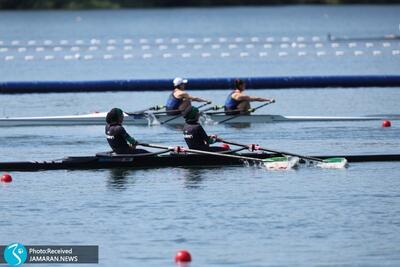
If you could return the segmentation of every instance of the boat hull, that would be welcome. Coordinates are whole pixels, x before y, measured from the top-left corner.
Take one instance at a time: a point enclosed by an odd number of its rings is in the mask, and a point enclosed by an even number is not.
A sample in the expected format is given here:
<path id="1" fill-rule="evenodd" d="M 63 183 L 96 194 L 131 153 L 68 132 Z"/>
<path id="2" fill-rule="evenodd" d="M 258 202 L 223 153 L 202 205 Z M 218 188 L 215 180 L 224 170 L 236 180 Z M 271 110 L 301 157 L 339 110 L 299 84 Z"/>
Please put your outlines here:
<path id="1" fill-rule="evenodd" d="M 31 171 L 54 170 L 77 170 L 100 169 L 117 169 L 121 168 L 132 169 L 155 168 L 176 167 L 213 167 L 221 166 L 256 165 L 260 163 L 245 161 L 240 159 L 217 156 L 194 154 L 175 154 L 171 154 L 156 156 L 126 156 L 122 155 L 116 156 L 94 156 L 68 157 L 60 160 L 50 161 L 46 161 L 0 162 L 0 171 Z M 323 159 L 330 158 L 346 158 L 349 163 L 360 162 L 398 161 L 400 161 L 400 154 L 390 154 L 386 155 L 341 155 L 319 156 L 312 156 Z M 260 159 L 267 159 L 273 157 L 280 156 L 279 154 L 255 153 L 237 153 L 236 155 Z"/>
<path id="2" fill-rule="evenodd" d="M 289 116 L 262 114 L 254 115 L 243 115 L 239 116 L 219 115 L 208 115 L 202 118 L 201 120 L 203 124 L 216 124 L 227 119 L 231 119 L 229 121 L 223 122 L 228 124 L 249 123 L 262 123 L 285 122 L 305 122 L 328 121 L 360 121 L 381 120 L 387 118 L 382 116 L 376 117 L 363 116 L 351 117 L 312 116 Z M 106 115 L 105 111 L 100 113 L 95 113 L 82 115 L 60 116 L 36 117 L 20 117 L 0 118 L 0 127 L 47 126 L 80 126 L 101 125 L 105 125 L 105 119 Z M 124 125 L 156 125 L 165 123 L 170 125 L 183 124 L 185 120 L 181 117 L 172 120 L 170 120 L 176 116 L 160 115 L 155 116 L 135 115 L 125 115 Z M 399 118 L 395 117 L 390 119 L 400 119 L 400 115 Z"/>

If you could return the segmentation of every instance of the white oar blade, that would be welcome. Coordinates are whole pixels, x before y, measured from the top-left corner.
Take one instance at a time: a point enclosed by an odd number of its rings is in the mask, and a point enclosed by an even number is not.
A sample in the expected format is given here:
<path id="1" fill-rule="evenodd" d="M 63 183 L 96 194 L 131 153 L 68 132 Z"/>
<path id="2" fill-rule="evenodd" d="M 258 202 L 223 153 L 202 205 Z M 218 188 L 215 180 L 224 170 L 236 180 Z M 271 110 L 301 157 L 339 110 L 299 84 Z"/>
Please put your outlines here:
<path id="1" fill-rule="evenodd" d="M 263 160 L 263 162 L 264 166 L 269 170 L 287 170 L 291 169 L 295 167 L 299 164 L 300 159 L 297 157 L 274 157 Z"/>
<path id="2" fill-rule="evenodd" d="M 318 163 L 317 166 L 321 168 L 336 169 L 342 169 L 347 167 L 348 166 L 348 162 L 347 159 L 343 158 L 329 158 L 324 160 L 323 161 L 323 162 Z"/>

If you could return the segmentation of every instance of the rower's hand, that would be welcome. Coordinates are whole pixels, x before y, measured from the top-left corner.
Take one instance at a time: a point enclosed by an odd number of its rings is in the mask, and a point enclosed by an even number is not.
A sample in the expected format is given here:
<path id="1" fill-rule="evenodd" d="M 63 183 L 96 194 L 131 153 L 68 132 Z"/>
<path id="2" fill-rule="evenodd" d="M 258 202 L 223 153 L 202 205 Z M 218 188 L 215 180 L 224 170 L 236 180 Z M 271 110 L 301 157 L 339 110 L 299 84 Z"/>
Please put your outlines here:
<path id="1" fill-rule="evenodd" d="M 212 141 L 212 143 L 214 143 L 218 141 L 218 136 L 213 134 L 214 135 L 210 135 L 209 137 Z"/>
<path id="2" fill-rule="evenodd" d="M 262 147 L 257 144 L 250 144 L 252 145 L 248 145 L 249 152 L 250 151 L 252 152 L 260 150 L 261 148 Z"/>
<path id="3" fill-rule="evenodd" d="M 263 102 L 267 102 L 274 103 L 275 101 L 275 99 L 264 98 L 260 98 L 260 100 L 258 101 Z"/>
<path id="4" fill-rule="evenodd" d="M 135 149 L 136 149 L 136 147 L 139 143 L 136 139 L 135 142 L 131 144 L 129 144 L 129 147 Z"/>

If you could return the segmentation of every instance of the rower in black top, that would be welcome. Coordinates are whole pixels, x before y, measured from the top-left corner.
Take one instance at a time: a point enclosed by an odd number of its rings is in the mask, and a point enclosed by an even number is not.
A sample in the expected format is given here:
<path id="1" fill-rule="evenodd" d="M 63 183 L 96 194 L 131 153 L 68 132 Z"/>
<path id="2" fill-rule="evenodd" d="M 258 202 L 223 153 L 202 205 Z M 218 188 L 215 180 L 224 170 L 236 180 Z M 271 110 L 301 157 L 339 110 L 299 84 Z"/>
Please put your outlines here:
<path id="1" fill-rule="evenodd" d="M 106 115 L 106 121 L 107 123 L 105 129 L 105 133 L 109 144 L 113 151 L 118 154 L 135 154 L 150 153 L 143 149 L 136 149 L 138 142 L 132 137 L 128 134 L 122 125 L 124 117 L 122 110 L 118 108 L 114 108 Z"/>
<path id="2" fill-rule="evenodd" d="M 222 147 L 209 146 L 217 141 L 217 136 L 215 135 L 208 136 L 202 126 L 198 122 L 200 115 L 198 108 L 194 107 L 188 107 L 183 113 L 183 117 L 185 118 L 186 122 L 183 129 L 184 138 L 189 148 L 192 149 L 205 151 L 218 152 L 228 150 Z"/>

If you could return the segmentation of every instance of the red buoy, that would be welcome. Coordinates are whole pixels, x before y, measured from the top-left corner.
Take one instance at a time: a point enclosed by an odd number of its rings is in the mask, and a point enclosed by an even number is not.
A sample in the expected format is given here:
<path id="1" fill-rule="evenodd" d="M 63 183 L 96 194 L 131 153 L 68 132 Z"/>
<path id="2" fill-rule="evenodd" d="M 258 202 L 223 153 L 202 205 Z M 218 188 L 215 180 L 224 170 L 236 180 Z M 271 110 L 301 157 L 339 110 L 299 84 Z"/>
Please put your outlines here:
<path id="1" fill-rule="evenodd" d="M 2 181 L 0 182 L 8 183 L 12 182 L 12 178 L 11 175 L 10 175 L 6 173 L 7 174 L 3 174 L 0 180 Z"/>
<path id="2" fill-rule="evenodd" d="M 225 150 L 230 150 L 230 146 L 228 144 L 224 143 L 220 145 L 222 146 L 221 147 Z"/>
<path id="3" fill-rule="evenodd" d="M 191 262 L 192 258 L 191 260 L 191 255 L 188 251 L 184 250 L 179 250 L 181 251 L 178 251 L 175 257 L 175 262 Z"/>
<path id="4" fill-rule="evenodd" d="M 383 128 L 387 127 L 391 127 L 391 122 L 388 120 L 384 120 L 382 124 L 382 127 L 385 127 Z"/>

